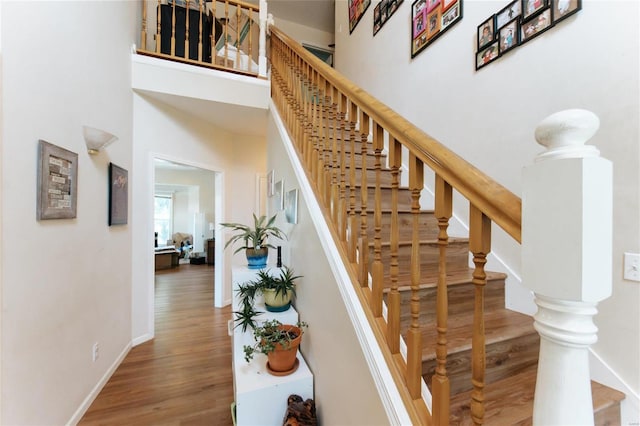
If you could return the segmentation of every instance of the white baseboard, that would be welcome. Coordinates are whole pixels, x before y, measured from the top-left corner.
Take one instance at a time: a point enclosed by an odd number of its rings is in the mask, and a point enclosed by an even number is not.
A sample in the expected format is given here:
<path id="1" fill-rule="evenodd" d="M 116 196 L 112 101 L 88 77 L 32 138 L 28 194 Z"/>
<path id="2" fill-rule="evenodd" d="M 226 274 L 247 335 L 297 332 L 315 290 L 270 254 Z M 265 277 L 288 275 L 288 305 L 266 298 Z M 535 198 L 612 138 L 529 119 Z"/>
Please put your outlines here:
<path id="1" fill-rule="evenodd" d="M 640 396 L 636 393 L 633 390 L 603 359 L 590 348 L 589 353 L 589 358 L 591 379 L 597 382 L 617 390 L 625 394 L 626 398 L 621 402 L 621 426 L 628 426 L 640 424 Z"/>
<path id="2" fill-rule="evenodd" d="M 144 334 L 144 335 L 137 337 L 132 340 L 131 347 L 134 347 L 151 340 L 154 338 L 154 334 L 148 333 Z"/>
<path id="3" fill-rule="evenodd" d="M 117 368 L 122 362 L 132 347 L 131 343 L 128 343 L 124 348 L 120 354 L 105 373 L 99 381 L 87 396 L 79 407 L 66 424 L 69 425 L 77 425 L 91 405 L 102 389 L 116 370 Z"/>

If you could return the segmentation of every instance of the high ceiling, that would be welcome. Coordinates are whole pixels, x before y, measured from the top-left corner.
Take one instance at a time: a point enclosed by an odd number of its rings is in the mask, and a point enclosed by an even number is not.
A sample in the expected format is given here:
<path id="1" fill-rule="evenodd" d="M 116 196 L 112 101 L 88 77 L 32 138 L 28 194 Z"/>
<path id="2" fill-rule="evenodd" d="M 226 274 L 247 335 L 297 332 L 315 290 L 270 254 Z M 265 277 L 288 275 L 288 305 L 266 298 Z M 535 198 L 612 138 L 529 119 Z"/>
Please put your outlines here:
<path id="1" fill-rule="evenodd" d="M 273 14 L 276 24 L 279 18 L 324 31 L 334 33 L 334 14 L 335 0 L 267 0 L 268 8 L 269 13 Z M 260 0 L 249 0 L 248 3 L 258 4 Z"/>

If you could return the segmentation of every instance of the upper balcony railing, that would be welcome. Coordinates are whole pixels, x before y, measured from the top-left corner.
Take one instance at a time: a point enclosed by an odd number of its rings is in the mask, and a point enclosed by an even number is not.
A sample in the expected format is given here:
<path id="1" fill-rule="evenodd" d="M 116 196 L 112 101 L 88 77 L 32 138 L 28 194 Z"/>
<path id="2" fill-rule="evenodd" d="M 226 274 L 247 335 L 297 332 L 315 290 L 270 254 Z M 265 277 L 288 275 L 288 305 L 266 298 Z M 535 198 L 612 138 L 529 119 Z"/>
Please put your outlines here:
<path id="1" fill-rule="evenodd" d="M 145 0 L 142 4 L 142 21 L 140 47 L 137 53 L 175 61 L 233 72 L 240 74 L 266 78 L 266 1 L 261 0 L 259 5 L 231 0 Z"/>

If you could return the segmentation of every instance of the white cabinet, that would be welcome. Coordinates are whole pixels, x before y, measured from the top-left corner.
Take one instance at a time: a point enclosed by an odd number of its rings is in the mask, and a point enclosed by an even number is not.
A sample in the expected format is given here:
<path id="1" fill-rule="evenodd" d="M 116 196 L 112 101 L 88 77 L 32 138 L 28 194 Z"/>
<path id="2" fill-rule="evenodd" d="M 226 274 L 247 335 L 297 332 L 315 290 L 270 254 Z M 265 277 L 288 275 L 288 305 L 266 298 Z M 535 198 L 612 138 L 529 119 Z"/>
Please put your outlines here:
<path id="1" fill-rule="evenodd" d="M 313 398 L 313 376 L 300 352 L 298 352 L 299 367 L 295 372 L 287 376 L 274 376 L 268 373 L 266 366 L 267 357 L 262 354 L 254 354 L 253 360 L 248 364 L 244 359 L 243 345 L 253 345 L 254 339 L 251 329 L 245 332 L 239 327 L 233 330 L 232 358 L 235 401 L 236 405 L 236 426 L 275 425 L 282 425 L 283 418 L 287 407 L 287 398 L 292 394 L 300 395 L 304 399 Z M 276 318 L 280 323 L 295 324 L 298 320 L 298 314 L 293 307 L 284 312 L 274 313 L 267 311 L 262 300 L 256 300 L 255 309 L 264 313 L 257 317 L 259 323 Z M 251 270 L 245 267 L 233 268 L 232 274 L 233 290 L 233 311 L 239 310 L 239 302 L 236 291 L 237 285 L 255 279 L 257 270 Z M 274 273 L 279 273 L 279 269 L 273 266 L 267 268 Z"/>

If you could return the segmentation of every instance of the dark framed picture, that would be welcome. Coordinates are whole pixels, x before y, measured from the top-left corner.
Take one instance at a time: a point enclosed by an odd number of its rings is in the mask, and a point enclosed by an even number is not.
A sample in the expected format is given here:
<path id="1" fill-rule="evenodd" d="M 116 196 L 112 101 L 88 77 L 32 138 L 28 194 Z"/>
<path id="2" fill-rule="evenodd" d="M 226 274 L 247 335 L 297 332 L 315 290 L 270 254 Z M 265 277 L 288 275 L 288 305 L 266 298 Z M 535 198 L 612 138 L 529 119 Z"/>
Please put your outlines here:
<path id="1" fill-rule="evenodd" d="M 427 0 L 427 13 L 429 13 L 435 9 L 438 5 L 440 5 L 441 0 Z"/>
<path id="2" fill-rule="evenodd" d="M 38 147 L 37 209 L 37 220 L 60 219 L 76 218 L 77 208 L 78 154 L 52 144 L 43 140 L 39 140 Z"/>
<path id="3" fill-rule="evenodd" d="M 412 59 L 434 41 L 454 24 L 460 21 L 463 16 L 463 0 L 416 0 L 412 3 L 411 50 Z"/>
<path id="4" fill-rule="evenodd" d="M 442 17 L 442 10 L 439 4 L 435 9 L 428 13 L 427 18 L 427 39 L 432 39 L 435 35 L 439 33 L 441 29 Z"/>
<path id="5" fill-rule="evenodd" d="M 352 33 L 355 28 L 366 11 L 370 5 L 371 0 L 348 0 L 349 20 L 349 25 L 350 33 Z"/>
<path id="6" fill-rule="evenodd" d="M 380 14 L 380 7 L 381 3 L 379 3 L 375 6 L 374 10 L 373 29 L 373 35 L 374 35 L 378 32 L 381 27 Z"/>
<path id="7" fill-rule="evenodd" d="M 498 30 L 508 23 L 520 16 L 521 16 L 521 0 L 515 0 L 501 10 L 496 14 L 496 29 Z"/>
<path id="8" fill-rule="evenodd" d="M 548 4 L 549 0 L 522 0 L 522 15 L 523 21 L 533 16 L 544 9 Z"/>
<path id="9" fill-rule="evenodd" d="M 388 0 L 381 0 L 380 5 L 380 17 L 381 25 L 384 25 L 388 18 Z"/>
<path id="10" fill-rule="evenodd" d="M 461 10 L 459 1 L 454 1 L 445 11 L 442 16 L 442 22 L 441 31 L 443 31 L 450 25 L 458 21 L 461 17 Z"/>
<path id="11" fill-rule="evenodd" d="M 398 7 L 403 1 L 404 0 L 388 0 L 388 2 L 387 6 L 388 12 L 387 11 L 388 17 L 390 17 L 396 11 Z"/>
<path id="12" fill-rule="evenodd" d="M 499 57 L 499 44 L 497 40 L 491 44 L 480 51 L 476 53 L 476 71 L 493 61 Z"/>
<path id="13" fill-rule="evenodd" d="M 478 51 L 482 50 L 486 46 L 494 41 L 494 21 L 495 15 L 492 16 L 479 25 L 477 29 L 477 43 Z"/>
<path id="14" fill-rule="evenodd" d="M 519 44 L 520 31 L 519 24 L 519 18 L 517 17 L 511 21 L 500 28 L 498 37 L 500 50 L 501 55 L 505 53 L 515 47 Z"/>
<path id="15" fill-rule="evenodd" d="M 552 14 L 554 23 L 558 22 L 576 13 L 582 9 L 582 0 L 556 0 L 552 2 L 553 4 L 553 9 Z"/>
<path id="16" fill-rule="evenodd" d="M 520 42 L 524 43 L 539 35 L 547 30 L 553 26 L 552 23 L 551 8 L 547 8 L 537 15 L 532 19 L 521 24 L 521 33 Z"/>
<path id="17" fill-rule="evenodd" d="M 109 226 L 127 224 L 128 212 L 128 171 L 112 163 L 109 163 L 109 213 L 108 222 Z"/>

